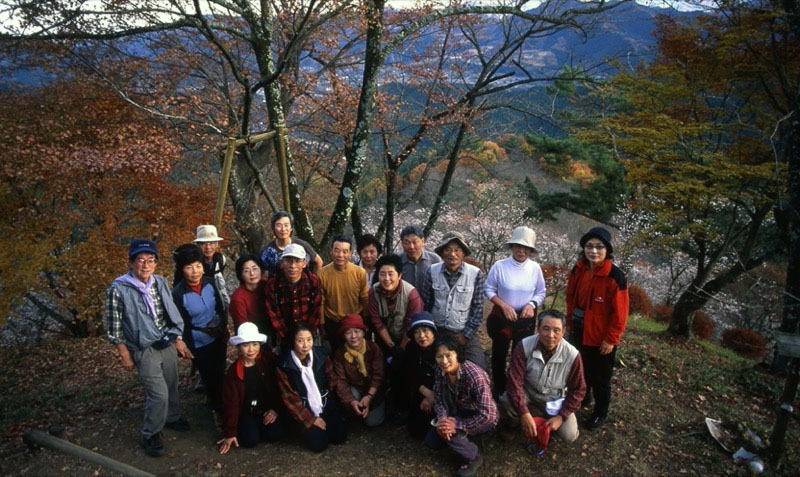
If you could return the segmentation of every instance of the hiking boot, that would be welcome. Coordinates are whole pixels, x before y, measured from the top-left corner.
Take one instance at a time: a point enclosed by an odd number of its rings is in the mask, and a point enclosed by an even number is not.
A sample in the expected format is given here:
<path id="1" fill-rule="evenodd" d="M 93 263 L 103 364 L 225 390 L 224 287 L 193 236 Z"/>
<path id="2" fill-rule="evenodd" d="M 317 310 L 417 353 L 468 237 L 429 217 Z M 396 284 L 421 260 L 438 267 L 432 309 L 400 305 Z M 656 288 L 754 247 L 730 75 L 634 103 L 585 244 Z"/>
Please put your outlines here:
<path id="1" fill-rule="evenodd" d="M 479 452 L 474 459 L 461 465 L 456 472 L 456 477 L 472 477 L 476 475 L 478 470 L 482 464 L 483 460 L 482 456 Z"/>
<path id="2" fill-rule="evenodd" d="M 594 430 L 602 426 L 607 420 L 607 416 L 601 415 L 592 415 L 586 422 L 583 427 L 589 430 Z"/>
<path id="3" fill-rule="evenodd" d="M 159 457 L 165 455 L 165 450 L 160 432 L 148 437 L 142 439 L 142 446 L 146 455 L 153 457 Z"/>
<path id="4" fill-rule="evenodd" d="M 189 422 L 185 418 L 181 417 L 175 421 L 165 423 L 165 427 L 172 430 L 180 432 L 188 432 L 191 428 Z"/>

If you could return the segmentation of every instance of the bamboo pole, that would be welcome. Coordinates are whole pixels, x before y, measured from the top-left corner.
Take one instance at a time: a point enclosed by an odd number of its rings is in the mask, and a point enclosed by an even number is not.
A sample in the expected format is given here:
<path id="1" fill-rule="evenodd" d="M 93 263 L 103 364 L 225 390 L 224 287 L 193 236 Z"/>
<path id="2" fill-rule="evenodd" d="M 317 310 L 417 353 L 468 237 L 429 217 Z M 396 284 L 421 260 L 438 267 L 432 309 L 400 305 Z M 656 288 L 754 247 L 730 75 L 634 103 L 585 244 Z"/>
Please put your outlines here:
<path id="1" fill-rule="evenodd" d="M 286 125 L 282 123 L 275 126 L 275 130 L 277 133 L 275 140 L 275 145 L 276 155 L 278 159 L 279 172 L 280 176 L 284 210 L 291 211 L 288 177 L 288 171 L 286 145 Z"/>
<path id="2" fill-rule="evenodd" d="M 278 133 L 274 130 L 249 136 L 236 140 L 236 145 L 238 146 L 246 144 L 252 144 L 260 141 L 269 139 L 274 137 Z"/>
<path id="3" fill-rule="evenodd" d="M 99 465 L 109 470 L 126 476 L 137 477 L 155 477 L 154 475 L 113 459 L 67 441 L 34 429 L 27 429 L 24 434 L 24 440 L 29 445 L 35 444 L 44 447 Z"/>
<path id="4" fill-rule="evenodd" d="M 219 231 L 221 224 L 224 207 L 229 180 L 233 157 L 235 152 L 237 140 L 230 136 L 227 141 L 227 147 L 225 160 L 223 168 L 218 197 L 214 220 L 215 225 Z"/>

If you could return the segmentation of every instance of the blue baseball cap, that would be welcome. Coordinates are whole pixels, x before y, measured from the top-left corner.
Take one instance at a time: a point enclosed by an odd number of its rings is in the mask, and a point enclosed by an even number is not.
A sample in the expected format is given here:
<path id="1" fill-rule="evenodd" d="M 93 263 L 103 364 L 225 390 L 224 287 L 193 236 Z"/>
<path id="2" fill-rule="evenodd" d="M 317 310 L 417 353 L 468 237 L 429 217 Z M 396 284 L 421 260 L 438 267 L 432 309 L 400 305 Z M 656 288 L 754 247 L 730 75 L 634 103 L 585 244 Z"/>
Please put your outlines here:
<path id="1" fill-rule="evenodd" d="M 156 244 L 152 241 L 145 239 L 138 238 L 132 240 L 129 249 L 129 259 L 134 259 L 138 254 L 143 253 L 149 253 L 155 255 L 158 259 L 158 254 Z"/>

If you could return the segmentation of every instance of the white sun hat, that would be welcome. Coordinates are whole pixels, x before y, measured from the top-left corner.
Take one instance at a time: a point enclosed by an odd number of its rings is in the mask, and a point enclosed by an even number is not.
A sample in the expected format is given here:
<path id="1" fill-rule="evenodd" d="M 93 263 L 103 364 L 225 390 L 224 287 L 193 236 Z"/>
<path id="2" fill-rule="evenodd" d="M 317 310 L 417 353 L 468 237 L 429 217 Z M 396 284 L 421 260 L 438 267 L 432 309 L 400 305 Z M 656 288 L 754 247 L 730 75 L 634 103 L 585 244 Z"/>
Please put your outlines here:
<path id="1" fill-rule="evenodd" d="M 235 336 L 230 337 L 229 342 L 232 346 L 237 346 L 241 344 L 253 342 L 266 343 L 267 337 L 265 334 L 259 333 L 258 327 L 253 322 L 246 322 L 240 325 Z"/>
<path id="2" fill-rule="evenodd" d="M 217 230 L 214 225 L 201 225 L 197 227 L 196 238 L 193 242 L 210 242 L 221 241 L 225 239 L 218 236 Z"/>
<path id="3" fill-rule="evenodd" d="M 511 239 L 504 244 L 509 247 L 513 244 L 524 246 L 530 248 L 534 252 L 539 252 L 535 247 L 536 235 L 533 229 L 525 226 L 521 226 L 513 229 Z"/>

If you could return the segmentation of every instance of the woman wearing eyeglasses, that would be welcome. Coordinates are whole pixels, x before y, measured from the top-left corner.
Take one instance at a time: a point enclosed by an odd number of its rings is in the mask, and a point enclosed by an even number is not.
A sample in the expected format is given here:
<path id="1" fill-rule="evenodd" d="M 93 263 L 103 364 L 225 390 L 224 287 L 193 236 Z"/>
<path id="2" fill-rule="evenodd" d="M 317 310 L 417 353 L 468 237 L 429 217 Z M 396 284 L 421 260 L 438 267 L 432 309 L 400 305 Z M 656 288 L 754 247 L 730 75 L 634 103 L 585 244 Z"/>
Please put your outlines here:
<path id="1" fill-rule="evenodd" d="M 584 375 L 588 391 L 582 405 L 589 406 L 594 395 L 595 405 L 591 417 L 583 424 L 586 429 L 595 429 L 603 425 L 607 418 L 611 394 L 611 381 L 616 349 L 626 325 L 629 304 L 626 276 L 613 262 L 613 251 L 610 232 L 602 227 L 594 227 L 580 238 L 581 251 L 578 261 L 569 274 L 566 295 L 567 312 L 566 316 L 573 343 L 580 351 L 584 366 Z"/>

